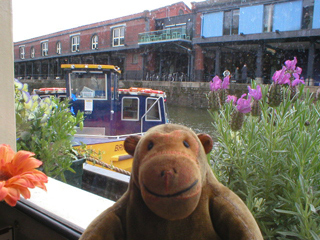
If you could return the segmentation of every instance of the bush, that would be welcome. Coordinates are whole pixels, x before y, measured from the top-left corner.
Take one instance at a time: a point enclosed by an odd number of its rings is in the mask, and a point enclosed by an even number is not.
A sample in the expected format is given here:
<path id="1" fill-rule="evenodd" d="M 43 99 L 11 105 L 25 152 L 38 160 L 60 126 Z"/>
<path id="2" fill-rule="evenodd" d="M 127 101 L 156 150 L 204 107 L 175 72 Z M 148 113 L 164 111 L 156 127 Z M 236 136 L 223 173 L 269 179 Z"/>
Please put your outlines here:
<path id="1" fill-rule="evenodd" d="M 258 101 L 259 112 L 258 116 L 252 116 L 250 112 L 245 114 L 239 130 L 231 128 L 236 117 L 234 112 L 239 112 L 239 108 L 235 106 L 236 101 L 231 101 L 221 106 L 220 111 L 209 111 L 214 121 L 213 125 L 216 131 L 217 143 L 216 147 L 212 153 L 210 163 L 217 178 L 241 197 L 255 217 L 266 239 L 320 239 L 320 155 L 320 136 L 319 132 L 320 120 L 320 102 L 308 91 L 304 91 L 303 85 L 297 89 L 292 87 L 292 73 L 290 82 L 280 86 L 281 90 L 277 91 L 279 102 L 271 107 L 273 89 L 278 79 L 274 78 L 275 82 L 269 87 L 264 85 L 261 89 L 263 97 Z M 255 99 L 250 105 L 253 112 Z M 257 86 L 253 83 L 252 89 Z"/>
<path id="2" fill-rule="evenodd" d="M 84 116 L 83 118 L 83 113 L 78 112 L 76 116 L 70 112 L 68 99 L 61 101 L 55 97 L 40 99 L 37 95 L 30 96 L 27 90 L 27 86 L 16 81 L 15 88 L 16 97 L 15 100 L 16 113 L 17 131 L 17 149 L 30 151 L 35 153 L 35 157 L 39 159 L 43 162 L 42 168 L 43 172 L 49 176 L 54 178 L 58 177 L 64 180 L 64 171 L 69 170 L 75 172 L 70 168 L 72 161 L 77 159 L 76 153 L 72 147 L 72 143 L 73 137 L 76 132 L 76 127 L 78 126 L 82 127 Z"/>

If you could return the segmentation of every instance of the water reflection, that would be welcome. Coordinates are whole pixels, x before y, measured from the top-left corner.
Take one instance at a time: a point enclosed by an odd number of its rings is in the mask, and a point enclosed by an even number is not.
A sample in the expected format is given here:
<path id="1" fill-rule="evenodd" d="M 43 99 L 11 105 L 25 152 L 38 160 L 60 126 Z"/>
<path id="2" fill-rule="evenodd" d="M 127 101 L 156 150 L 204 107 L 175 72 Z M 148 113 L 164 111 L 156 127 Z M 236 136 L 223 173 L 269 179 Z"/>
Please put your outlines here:
<path id="1" fill-rule="evenodd" d="M 172 123 L 182 124 L 191 128 L 197 133 L 205 133 L 214 136 L 214 134 L 213 127 L 211 123 L 212 121 L 210 116 L 206 109 L 198 109 L 182 107 L 168 105 L 169 122 Z"/>

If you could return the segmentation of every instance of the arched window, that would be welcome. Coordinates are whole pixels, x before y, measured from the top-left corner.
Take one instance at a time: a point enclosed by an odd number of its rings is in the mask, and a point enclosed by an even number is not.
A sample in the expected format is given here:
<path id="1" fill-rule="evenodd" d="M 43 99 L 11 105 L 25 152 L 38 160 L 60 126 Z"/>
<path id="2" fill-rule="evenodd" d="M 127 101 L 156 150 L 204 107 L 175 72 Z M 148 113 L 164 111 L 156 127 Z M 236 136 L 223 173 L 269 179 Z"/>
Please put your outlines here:
<path id="1" fill-rule="evenodd" d="M 30 50 L 30 57 L 33 58 L 35 57 L 35 48 L 32 46 Z"/>
<path id="2" fill-rule="evenodd" d="M 25 46 L 20 46 L 19 49 L 20 59 L 25 59 Z"/>
<path id="3" fill-rule="evenodd" d="M 92 36 L 91 43 L 91 47 L 94 51 L 94 49 L 98 49 L 98 35 L 96 34 Z"/>
<path id="4" fill-rule="evenodd" d="M 62 50 L 61 42 L 59 40 L 56 44 L 56 52 L 59 56 L 61 54 Z"/>
<path id="5" fill-rule="evenodd" d="M 46 41 L 42 41 L 41 44 L 41 55 L 44 56 L 48 56 L 48 40 L 44 40 Z"/>

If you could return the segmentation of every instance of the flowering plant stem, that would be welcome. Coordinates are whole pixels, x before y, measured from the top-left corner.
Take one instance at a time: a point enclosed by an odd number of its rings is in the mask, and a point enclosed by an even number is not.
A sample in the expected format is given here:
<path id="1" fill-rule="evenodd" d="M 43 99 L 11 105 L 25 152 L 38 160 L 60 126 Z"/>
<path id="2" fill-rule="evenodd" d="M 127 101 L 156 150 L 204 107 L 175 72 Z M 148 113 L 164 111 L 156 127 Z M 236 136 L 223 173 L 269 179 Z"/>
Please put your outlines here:
<path id="1" fill-rule="evenodd" d="M 313 96 L 301 86 L 294 98 L 290 97 L 291 93 L 290 88 L 283 87 L 283 100 L 278 107 L 270 107 L 267 103 L 267 86 L 262 86 L 262 98 L 260 102 L 261 115 L 257 117 L 246 114 L 241 130 L 234 132 L 230 128 L 231 114 L 235 109 L 231 103 L 224 104 L 219 111 L 214 112 L 209 110 L 216 133 L 217 144 L 211 155 L 210 163 L 214 172 L 219 180 L 239 195 L 244 201 L 252 212 L 260 226 L 265 239 L 319 239 L 320 233 L 320 163 L 319 159 L 320 153 L 320 136 L 319 132 L 320 122 L 320 101 L 315 101 Z"/>
<path id="2" fill-rule="evenodd" d="M 36 95 L 30 96 L 27 90 L 27 86 L 21 83 L 16 81 L 15 97 L 17 134 L 17 149 L 29 151 L 34 153 L 36 158 L 43 162 L 41 169 L 47 175 L 54 178 L 59 178 L 65 181 L 64 172 L 67 170 L 74 172 L 71 167 L 72 161 L 77 160 L 77 154 L 72 146 L 73 137 L 77 130 L 76 129 L 77 126 L 82 127 L 84 118 L 84 114 L 79 112 L 75 116 L 70 110 L 70 104 L 68 98 L 62 101 L 58 98 L 53 96 L 41 99 Z"/>

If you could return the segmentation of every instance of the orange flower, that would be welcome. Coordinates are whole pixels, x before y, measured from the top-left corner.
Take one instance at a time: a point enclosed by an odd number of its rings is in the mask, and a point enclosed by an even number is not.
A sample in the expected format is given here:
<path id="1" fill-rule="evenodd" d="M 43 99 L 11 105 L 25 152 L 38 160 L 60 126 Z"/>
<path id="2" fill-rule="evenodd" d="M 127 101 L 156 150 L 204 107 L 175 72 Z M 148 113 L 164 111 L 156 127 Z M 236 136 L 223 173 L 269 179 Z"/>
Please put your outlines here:
<path id="1" fill-rule="evenodd" d="M 46 191 L 46 186 L 43 184 L 48 182 L 48 179 L 46 175 L 40 171 L 36 170 L 42 163 L 42 162 L 32 157 L 36 154 L 30 152 L 21 150 L 16 153 L 12 150 L 10 146 L 5 144 L 0 144 L 0 201 L 4 200 L 11 206 L 15 206 L 17 201 L 20 199 L 20 194 L 26 199 L 30 198 L 30 192 L 28 188 L 32 188 L 39 187 Z"/>

